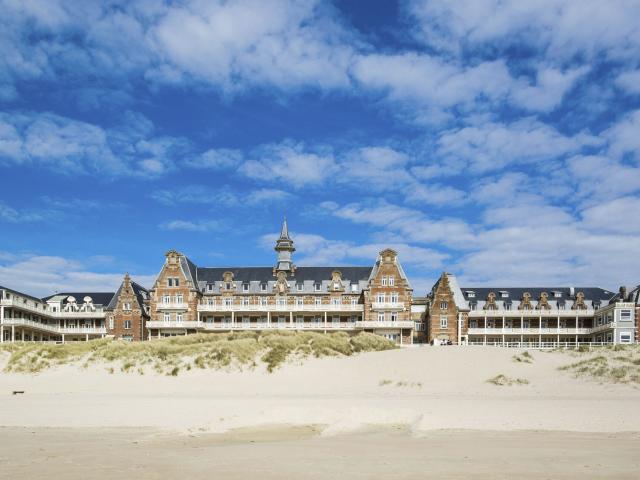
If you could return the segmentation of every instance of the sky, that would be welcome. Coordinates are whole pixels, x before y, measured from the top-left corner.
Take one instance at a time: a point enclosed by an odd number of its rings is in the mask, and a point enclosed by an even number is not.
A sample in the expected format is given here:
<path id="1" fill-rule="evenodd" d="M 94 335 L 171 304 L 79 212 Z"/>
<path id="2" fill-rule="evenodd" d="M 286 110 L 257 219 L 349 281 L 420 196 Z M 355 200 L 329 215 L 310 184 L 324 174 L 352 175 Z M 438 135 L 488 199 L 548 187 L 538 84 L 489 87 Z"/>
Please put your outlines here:
<path id="1" fill-rule="evenodd" d="M 597 286 L 610 289 L 640 283 L 640 1 L 628 0 L 457 0 L 358 1 L 240 0 L 124 1 L 0 0 L 0 285 L 39 295 L 60 291 L 115 290 L 127 271 L 142 285 L 151 286 L 169 249 L 180 250 L 200 266 L 274 265 L 273 244 L 285 215 L 297 249 L 293 261 L 298 265 L 373 265 L 381 248 L 394 247 L 417 295 L 425 295 L 443 270 L 456 274 L 468 286 Z"/>

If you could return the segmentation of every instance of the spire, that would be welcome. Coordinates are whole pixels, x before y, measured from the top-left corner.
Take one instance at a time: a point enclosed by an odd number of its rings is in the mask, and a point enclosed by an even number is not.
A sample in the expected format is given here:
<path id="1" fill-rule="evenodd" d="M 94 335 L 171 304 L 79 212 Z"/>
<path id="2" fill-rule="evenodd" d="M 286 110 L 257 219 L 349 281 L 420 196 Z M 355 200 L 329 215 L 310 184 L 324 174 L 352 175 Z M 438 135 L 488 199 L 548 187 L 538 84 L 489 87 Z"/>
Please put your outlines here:
<path id="1" fill-rule="evenodd" d="M 288 231 L 288 226 L 286 217 L 285 215 L 281 229 L 280 238 L 281 239 L 285 239 L 290 240 L 289 234 Z"/>
<path id="2" fill-rule="evenodd" d="M 292 262 L 292 253 L 295 252 L 294 242 L 289 235 L 287 221 L 285 216 L 282 226 L 280 236 L 276 242 L 275 250 L 277 253 L 277 263 L 275 271 L 281 271 L 290 272 L 294 269 Z"/>

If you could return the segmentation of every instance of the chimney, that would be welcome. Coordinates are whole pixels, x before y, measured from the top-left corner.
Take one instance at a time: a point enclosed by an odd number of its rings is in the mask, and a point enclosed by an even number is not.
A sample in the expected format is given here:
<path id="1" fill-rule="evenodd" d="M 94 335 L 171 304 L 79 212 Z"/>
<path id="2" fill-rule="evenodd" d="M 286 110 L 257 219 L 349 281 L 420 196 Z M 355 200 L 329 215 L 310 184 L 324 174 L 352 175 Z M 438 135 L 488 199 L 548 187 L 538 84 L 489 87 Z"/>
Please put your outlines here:
<path id="1" fill-rule="evenodd" d="M 620 294 L 620 299 L 623 303 L 626 300 L 627 296 L 627 290 L 625 286 L 620 286 L 619 292 Z"/>

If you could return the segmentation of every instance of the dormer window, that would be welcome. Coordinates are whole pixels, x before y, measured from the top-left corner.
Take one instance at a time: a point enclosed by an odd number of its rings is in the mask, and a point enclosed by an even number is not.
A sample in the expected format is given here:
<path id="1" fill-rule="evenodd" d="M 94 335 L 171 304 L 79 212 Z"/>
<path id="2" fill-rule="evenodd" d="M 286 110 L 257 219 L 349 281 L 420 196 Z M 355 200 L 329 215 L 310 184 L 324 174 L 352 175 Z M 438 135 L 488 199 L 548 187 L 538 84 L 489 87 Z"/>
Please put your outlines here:
<path id="1" fill-rule="evenodd" d="M 557 291 L 552 293 L 554 293 L 554 298 L 561 298 L 562 296 L 562 292 L 559 292 Z"/>
<path id="2" fill-rule="evenodd" d="M 225 287 L 227 290 L 231 290 L 232 288 L 232 284 L 231 282 L 227 282 L 225 283 Z"/>
<path id="3" fill-rule="evenodd" d="M 442 310 L 446 310 L 448 307 L 448 303 L 446 301 L 442 301 L 441 303 L 440 301 L 440 309 Z"/>
<path id="4" fill-rule="evenodd" d="M 260 288 L 262 292 L 266 292 L 267 290 L 267 284 L 265 283 L 261 283 L 260 286 Z"/>
<path id="5" fill-rule="evenodd" d="M 319 283 L 314 283 L 314 289 L 316 292 L 320 292 L 321 290 L 321 284 Z"/>
<path id="6" fill-rule="evenodd" d="M 467 294 L 468 298 L 475 298 L 475 292 L 471 291 L 468 291 Z"/>
<path id="7" fill-rule="evenodd" d="M 302 292 L 304 289 L 304 284 L 302 283 L 297 283 L 296 286 L 296 290 L 300 292 Z"/>
<path id="8" fill-rule="evenodd" d="M 179 278 L 168 278 L 167 281 L 169 283 L 167 283 L 169 287 L 178 287 L 179 285 Z"/>
<path id="9" fill-rule="evenodd" d="M 131 305 L 131 303 L 127 302 L 123 304 L 123 310 L 127 311 L 131 311 L 132 310 Z"/>
<path id="10" fill-rule="evenodd" d="M 213 292 L 214 288 L 214 285 L 212 284 L 207 284 L 206 287 L 207 292 Z"/>
<path id="11" fill-rule="evenodd" d="M 245 292 L 249 292 L 249 283 L 243 283 L 242 286 L 242 291 Z"/>
<path id="12" fill-rule="evenodd" d="M 358 292 L 358 284 L 356 283 L 352 283 L 351 286 L 351 292 L 356 293 Z"/>
<path id="13" fill-rule="evenodd" d="M 509 298 L 509 293 L 506 291 L 502 291 L 500 292 L 501 298 Z"/>

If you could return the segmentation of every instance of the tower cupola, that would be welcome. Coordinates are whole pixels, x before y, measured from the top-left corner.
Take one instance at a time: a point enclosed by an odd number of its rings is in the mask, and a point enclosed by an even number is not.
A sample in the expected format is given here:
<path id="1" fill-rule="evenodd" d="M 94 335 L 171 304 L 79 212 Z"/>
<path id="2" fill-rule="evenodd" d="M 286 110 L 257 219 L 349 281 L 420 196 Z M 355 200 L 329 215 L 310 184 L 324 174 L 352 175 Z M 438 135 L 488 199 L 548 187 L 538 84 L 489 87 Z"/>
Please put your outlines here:
<path id="1" fill-rule="evenodd" d="M 292 255 L 295 250 L 293 243 L 294 243 L 289 235 L 287 221 L 285 216 L 282 226 L 280 235 L 276 243 L 275 250 L 277 253 L 277 264 L 275 270 L 276 272 L 283 271 L 291 274 L 294 269 L 292 262 Z"/>

